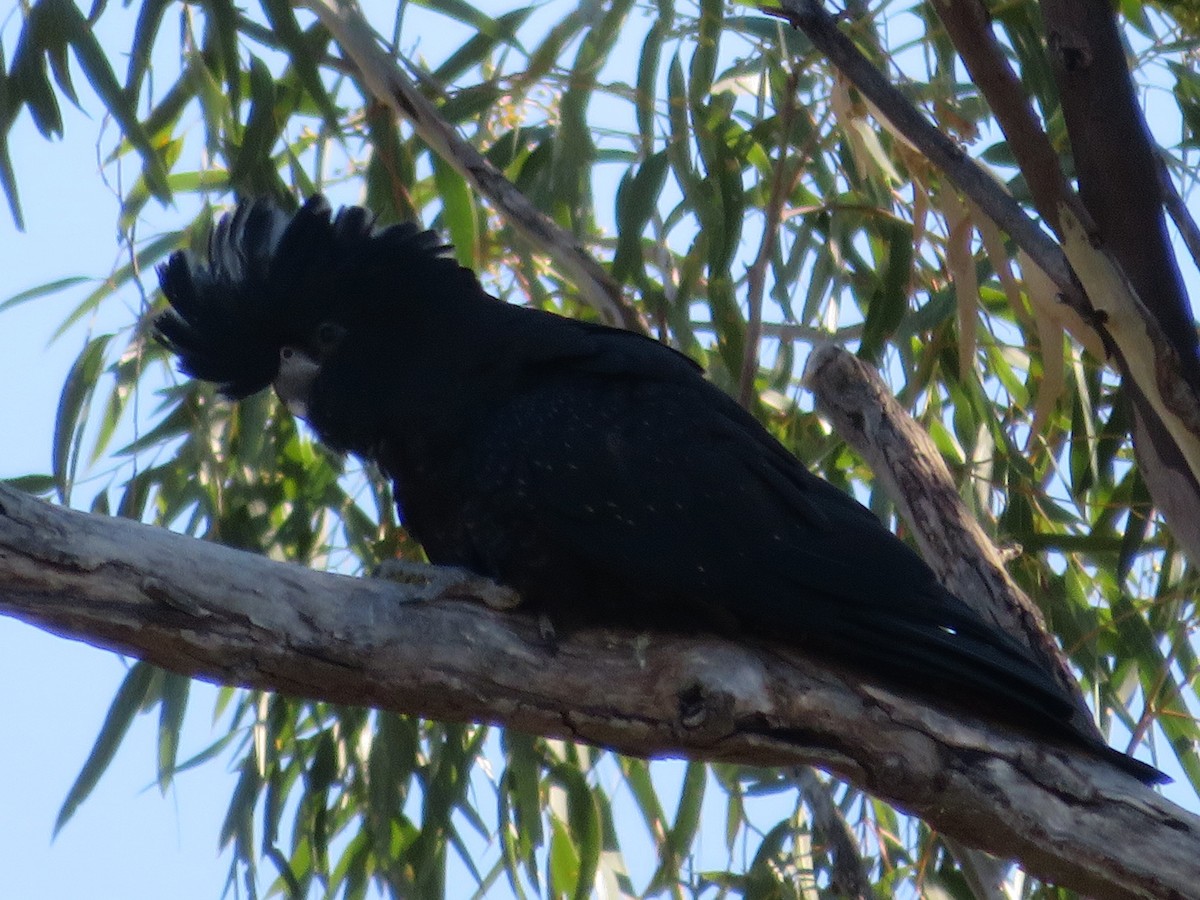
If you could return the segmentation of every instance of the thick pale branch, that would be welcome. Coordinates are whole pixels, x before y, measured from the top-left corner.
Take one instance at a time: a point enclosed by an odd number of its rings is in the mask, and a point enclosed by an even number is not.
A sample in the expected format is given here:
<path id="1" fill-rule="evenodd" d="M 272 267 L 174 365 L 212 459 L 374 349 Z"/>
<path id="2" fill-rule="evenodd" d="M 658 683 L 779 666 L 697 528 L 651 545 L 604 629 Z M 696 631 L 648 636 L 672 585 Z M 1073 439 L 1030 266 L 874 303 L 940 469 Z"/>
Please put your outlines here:
<path id="1" fill-rule="evenodd" d="M 1086 290 L 1120 371 L 1126 376 L 1134 407 L 1134 443 L 1142 473 L 1157 506 L 1193 562 L 1200 561 L 1200 397 L 1182 376 L 1183 367 L 1178 349 L 1154 314 L 1147 308 L 1125 270 L 1096 244 L 1065 206 L 1060 211 L 1066 253 Z"/>
<path id="2" fill-rule="evenodd" d="M 1092 244 L 1085 227 L 1064 208 L 1061 214 L 1064 233 L 1064 247 L 1097 312 L 1103 317 L 1104 327 L 1124 362 L 1127 373 L 1137 385 L 1144 387 L 1147 399 L 1186 460 L 1192 473 L 1200 473 L 1200 399 L 1180 375 L 1184 365 L 1176 346 L 1160 322 L 1144 303 L 1123 269 Z"/>
<path id="3" fill-rule="evenodd" d="M 226 683 L 446 719 L 488 721 L 597 744 L 642 756 L 674 755 L 768 766 L 813 762 L 927 820 L 945 833 L 999 855 L 1017 857 L 1035 874 L 1096 896 L 1200 897 L 1200 821 L 1101 761 L 985 726 L 903 697 L 780 648 L 746 646 L 714 638 L 599 631 L 572 633 L 547 646 L 533 618 L 470 603 L 471 582 L 420 603 L 412 587 L 310 571 L 133 523 L 56 508 L 0 486 L 0 611 L 59 634 L 143 658 L 179 672 Z"/>
<path id="4" fill-rule="evenodd" d="M 379 39 L 356 5 L 348 0 L 295 0 L 296 4 L 310 10 L 332 34 L 368 93 L 408 122 L 437 155 L 456 169 L 481 195 L 489 199 L 514 228 L 538 250 L 549 256 L 569 275 L 585 300 L 614 323 L 644 333 L 647 329 L 635 309 L 627 303 L 619 287 L 608 274 L 569 234 L 535 206 L 490 162 L 439 115 L 437 108 L 422 94 L 381 45 Z"/>

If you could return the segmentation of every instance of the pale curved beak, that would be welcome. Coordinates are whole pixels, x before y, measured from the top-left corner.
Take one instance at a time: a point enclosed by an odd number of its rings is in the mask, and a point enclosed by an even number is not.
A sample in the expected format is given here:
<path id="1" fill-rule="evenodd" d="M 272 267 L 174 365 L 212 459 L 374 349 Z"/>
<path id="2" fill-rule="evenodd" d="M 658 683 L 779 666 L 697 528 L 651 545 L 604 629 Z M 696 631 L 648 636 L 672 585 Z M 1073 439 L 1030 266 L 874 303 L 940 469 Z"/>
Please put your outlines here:
<path id="1" fill-rule="evenodd" d="M 306 419 L 312 388 L 320 369 L 320 363 L 305 352 L 293 347 L 283 347 L 280 351 L 280 366 L 274 385 L 277 394 L 292 414 L 301 419 Z"/>

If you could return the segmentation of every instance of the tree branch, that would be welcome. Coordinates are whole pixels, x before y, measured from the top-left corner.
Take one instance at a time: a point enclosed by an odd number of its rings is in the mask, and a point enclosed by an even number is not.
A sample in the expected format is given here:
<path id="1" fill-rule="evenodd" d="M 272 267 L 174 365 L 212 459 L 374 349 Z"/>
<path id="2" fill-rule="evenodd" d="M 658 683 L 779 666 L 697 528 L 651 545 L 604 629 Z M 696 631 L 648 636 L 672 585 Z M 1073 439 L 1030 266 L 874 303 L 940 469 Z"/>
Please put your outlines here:
<path id="1" fill-rule="evenodd" d="M 1194 265 L 1200 266 L 1200 230 L 1185 201 L 1181 195 L 1162 156 L 1160 156 L 1158 162 L 1158 178 L 1159 188 L 1162 193 L 1164 206 L 1190 255 Z"/>
<path id="2" fill-rule="evenodd" d="M 1136 293 L 1157 322 L 1176 355 L 1176 378 L 1182 377 L 1194 392 L 1200 392 L 1200 345 L 1190 307 L 1166 227 L 1159 183 L 1159 160 L 1134 89 L 1115 12 L 1108 0 L 1042 0 L 1051 65 L 1058 87 L 1081 198 L 1095 226 L 1088 231 L 1123 268 Z"/>
<path id="3" fill-rule="evenodd" d="M 648 330 L 635 308 L 627 302 L 619 286 L 604 269 L 579 245 L 575 238 L 532 204 L 509 180 L 441 117 L 436 107 L 421 93 L 381 45 L 373 29 L 350 0 L 295 0 L 296 5 L 309 9 L 331 33 L 354 68 L 357 78 L 372 97 L 411 123 L 416 132 L 435 153 L 456 169 L 482 196 L 487 197 L 516 230 L 537 249 L 555 261 L 568 274 L 586 302 L 615 324 L 645 334 Z"/>
<path id="4" fill-rule="evenodd" d="M 761 342 L 763 335 L 763 299 L 767 277 L 767 271 L 776 248 L 785 202 L 794 189 L 804 168 L 795 164 L 796 159 L 804 160 L 809 155 L 803 150 L 793 155 L 789 146 L 793 119 L 796 113 L 795 93 L 799 72 L 794 70 L 789 76 L 789 83 L 779 115 L 779 154 L 774 166 L 768 202 L 764 210 L 763 231 L 757 255 L 746 271 L 747 320 L 738 385 L 738 401 L 743 407 L 750 408 L 761 359 Z M 819 132 L 814 128 L 811 144 Z"/>
<path id="5" fill-rule="evenodd" d="M 1153 498 L 1194 563 L 1200 560 L 1200 348 L 1191 309 L 1166 228 L 1161 187 L 1161 164 L 1136 96 L 1114 10 L 1104 0 L 1042 0 L 1050 56 L 1070 140 L 1080 195 L 1090 217 L 1086 225 L 1086 242 L 1068 238 L 1066 250 L 1094 305 L 1109 319 L 1106 328 L 1117 343 L 1120 368 L 1132 383 L 1134 404 L 1134 445 Z"/>
<path id="6" fill-rule="evenodd" d="M 0 611 L 55 633 L 149 660 L 178 672 L 220 682 L 437 718 L 496 722 L 523 730 L 593 743 L 640 756 L 677 756 L 760 765 L 818 764 L 929 822 L 944 833 L 999 855 L 1017 857 L 1036 875 L 1098 897 L 1195 897 L 1200 883 L 1200 821 L 1104 762 L 940 710 L 782 648 L 739 644 L 720 639 L 606 630 L 580 631 L 547 646 L 533 618 L 473 604 L 470 579 L 420 603 L 421 590 L 373 579 L 358 579 L 303 569 L 127 521 L 56 508 L 0 485 Z"/>

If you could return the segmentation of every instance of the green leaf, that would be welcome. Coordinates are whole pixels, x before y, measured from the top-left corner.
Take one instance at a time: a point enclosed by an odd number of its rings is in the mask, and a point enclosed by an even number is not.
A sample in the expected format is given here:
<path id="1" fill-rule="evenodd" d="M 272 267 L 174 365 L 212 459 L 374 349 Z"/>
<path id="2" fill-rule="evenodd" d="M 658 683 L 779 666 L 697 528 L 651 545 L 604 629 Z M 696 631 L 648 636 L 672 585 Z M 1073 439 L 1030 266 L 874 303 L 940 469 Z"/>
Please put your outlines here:
<path id="1" fill-rule="evenodd" d="M 473 30 L 494 40 L 501 40 L 505 34 L 505 30 L 501 23 L 482 12 L 477 5 L 469 3 L 464 0 L 413 0 L 416 4 L 424 7 L 470 26 Z"/>
<path id="2" fill-rule="evenodd" d="M 126 734 L 130 725 L 145 701 L 151 684 L 158 671 L 149 663 L 138 661 L 131 667 L 116 694 L 97 738 L 79 775 L 70 789 L 57 817 L 53 831 L 56 835 L 75 813 L 79 806 L 90 794 L 107 768 Z"/>
<path id="3" fill-rule="evenodd" d="M 192 76 L 190 64 L 178 80 L 162 96 L 146 118 L 143 124 L 151 139 L 157 143 L 170 137 L 170 131 L 188 105 L 197 97 L 198 81 Z"/>
<path id="4" fill-rule="evenodd" d="M 180 736 L 190 690 L 191 680 L 185 676 L 169 672 L 163 672 L 158 735 L 158 783 L 161 792 L 165 794 L 177 769 L 176 765 Z"/>
<path id="5" fill-rule="evenodd" d="M 587 114 L 597 83 L 597 77 L 621 32 L 621 27 L 631 5 L 631 0 L 617 0 L 609 4 L 603 15 L 585 35 L 571 68 L 566 89 L 560 103 L 560 121 L 553 162 L 551 196 L 555 216 L 563 226 L 579 232 L 590 223 L 592 208 L 590 173 L 596 159 L 596 148 Z"/>
<path id="6" fill-rule="evenodd" d="M 165 12 L 172 4 L 173 0 L 143 0 L 134 31 L 132 47 L 129 52 L 129 60 L 126 78 L 125 91 L 135 104 L 140 94 L 141 84 L 150 66 L 151 53 Z"/>
<path id="7" fill-rule="evenodd" d="M 507 730 L 501 735 L 507 761 L 507 775 L 512 796 L 516 827 L 532 863 L 532 850 L 540 847 L 544 839 L 542 827 L 541 774 L 543 758 L 538 749 L 537 739 L 517 731 Z"/>
<path id="8" fill-rule="evenodd" d="M 252 57 L 250 67 L 250 87 L 251 107 L 241 139 L 230 161 L 230 181 L 236 188 L 252 193 L 279 194 L 275 189 L 278 177 L 271 155 L 280 133 L 282 123 L 276 122 L 275 109 L 277 95 L 275 81 L 265 63 L 257 57 Z"/>
<path id="9" fill-rule="evenodd" d="M 1139 467 L 1133 467 L 1123 481 L 1129 484 L 1128 497 L 1124 505 L 1128 510 L 1127 524 L 1122 539 L 1116 571 L 1118 580 L 1123 581 L 1127 577 L 1137 556 L 1141 553 L 1150 529 L 1153 500 Z"/>
<path id="10" fill-rule="evenodd" d="M 439 107 L 439 112 L 444 120 L 452 125 L 456 125 L 473 122 L 479 119 L 487 119 L 497 105 L 509 102 L 508 93 L 501 84 L 490 82 L 461 90 L 446 98 Z"/>
<path id="11" fill-rule="evenodd" d="M 859 357 L 872 362 L 878 361 L 886 343 L 897 330 L 908 311 L 908 288 L 912 271 L 913 255 L 913 238 L 911 225 L 891 219 L 880 227 L 877 240 L 884 244 L 885 263 L 877 274 L 876 288 L 872 293 L 863 328 L 863 334 L 858 353 Z"/>
<path id="12" fill-rule="evenodd" d="M 654 126 L 657 118 L 657 111 L 655 105 L 661 48 L 670 25 L 661 14 L 648 31 L 643 45 L 638 65 L 635 100 L 639 136 L 643 153 L 649 153 L 655 142 Z"/>
<path id="13" fill-rule="evenodd" d="M 432 82 L 442 85 L 450 84 L 466 71 L 482 63 L 496 47 L 502 44 L 513 46 L 519 50 L 523 50 L 517 37 L 517 31 L 525 22 L 534 9 L 532 5 L 508 11 L 494 20 L 494 31 L 475 29 L 475 33 L 458 49 L 449 55 L 441 65 L 430 74 Z"/>
<path id="14" fill-rule="evenodd" d="M 19 199 L 15 176 L 8 148 L 7 135 L 6 131 L 0 130 L 0 184 L 3 188 L 14 223 L 18 230 L 24 231 L 24 221 Z M 0 69 L 3 67 L 3 54 L 0 50 Z M 3 74 L 0 70 L 0 88 L 2 87 Z"/>
<path id="15" fill-rule="evenodd" d="M 29 301 L 54 294 L 91 280 L 84 276 L 71 276 L 62 278 L 33 287 L 12 296 L 0 303 L 0 314 Z"/>
<path id="16" fill-rule="evenodd" d="M 668 838 L 670 848 L 677 857 L 682 857 L 689 853 L 699 825 L 708 774 L 707 767 L 701 763 L 688 762 L 675 819 Z"/>
<path id="17" fill-rule="evenodd" d="M 612 265 L 612 276 L 619 281 L 626 281 L 631 275 L 640 283 L 644 278 L 644 265 L 642 251 L 642 235 L 656 208 L 658 199 L 665 185 L 669 163 L 666 152 L 662 151 L 651 156 L 635 171 L 627 172 L 618 188 L 616 198 L 616 218 L 618 229 L 618 242 Z"/>
<path id="18" fill-rule="evenodd" d="M 122 202 L 118 226 L 124 234 L 130 232 L 151 196 L 148 184 L 143 173 L 137 177 Z M 178 158 L 183 148 L 183 141 L 179 139 L 166 141 L 162 145 L 164 162 L 170 168 Z M 174 178 L 168 176 L 168 187 L 173 186 Z"/>
<path id="19" fill-rule="evenodd" d="M 678 879 L 679 872 L 684 860 L 690 852 L 699 825 L 709 768 L 704 764 L 689 762 L 686 769 L 674 822 L 665 833 L 665 839 L 659 843 L 659 864 L 650 881 L 648 892 L 661 891 Z M 655 825 L 647 821 L 652 833 L 663 831 L 663 821 L 659 818 Z M 641 790 L 655 790 L 652 783 Z M 661 818 L 663 814 L 660 807 L 656 814 Z M 656 794 L 652 806 L 658 806 Z"/>
<path id="20" fill-rule="evenodd" d="M 69 46 L 61 34 L 54 34 L 54 40 L 48 41 L 45 47 L 46 54 L 55 82 L 63 93 L 77 108 L 81 108 L 70 74 L 68 51 Z"/>
<path id="21" fill-rule="evenodd" d="M 580 857 L 566 823 L 556 817 L 551 816 L 551 834 L 548 858 L 548 879 L 549 885 L 555 896 L 576 896 L 580 883 Z"/>
<path id="22" fill-rule="evenodd" d="M 1119 592 L 1112 600 L 1112 613 L 1121 658 L 1136 662 L 1140 682 L 1144 693 L 1153 700 L 1157 715 L 1156 720 L 1166 737 L 1179 762 L 1192 784 L 1200 784 L 1200 757 L 1195 749 L 1200 736 L 1200 729 L 1181 695 L 1180 687 L 1170 670 L 1170 662 L 1159 646 L 1159 637 L 1148 625 L 1145 618 L 1136 608 L 1124 592 Z"/>
<path id="23" fill-rule="evenodd" d="M 667 146 L 667 152 L 671 167 L 686 198 L 695 192 L 698 179 L 692 166 L 690 153 L 691 141 L 691 131 L 688 119 L 687 89 L 681 63 L 677 53 L 672 59 L 668 73 L 668 119 L 670 131 L 670 139 Z"/>
<path id="24" fill-rule="evenodd" d="M 665 830 L 666 817 L 662 807 L 651 775 L 650 764 L 644 760 L 621 757 L 619 762 L 626 785 L 633 795 L 648 831 L 652 834 Z"/>
<path id="25" fill-rule="evenodd" d="M 206 18 L 206 26 L 204 39 L 206 55 L 211 54 L 211 71 L 207 64 L 199 66 L 216 76 L 217 80 L 224 80 L 228 102 L 231 108 L 235 108 L 241 102 L 241 69 L 238 46 L 239 38 L 239 23 L 238 10 L 233 0 L 202 0 Z M 199 63 L 199 57 L 193 57 L 194 63 Z"/>
<path id="26" fill-rule="evenodd" d="M 235 845 L 235 853 L 244 860 L 252 860 L 254 856 L 254 814 L 262 784 L 254 755 L 249 753 L 243 761 L 241 774 L 233 792 L 227 812 L 220 831 L 219 843 L 223 848 L 232 840 Z"/>
<path id="27" fill-rule="evenodd" d="M 56 415 L 52 451 L 52 472 L 61 502 L 69 503 L 78 451 L 87 417 L 85 410 L 94 392 L 96 384 L 103 367 L 104 354 L 112 335 L 102 335 L 88 341 L 76 359 L 63 385 Z"/>
<path id="28" fill-rule="evenodd" d="M 562 855 L 556 876 L 551 880 L 563 891 L 570 894 L 577 900 L 585 900 L 591 895 L 602 849 L 602 836 L 599 813 L 590 788 L 581 770 L 574 765 L 563 764 L 553 767 L 551 776 L 567 793 L 567 826 L 568 836 L 559 834 L 556 828 L 551 845 L 552 857 L 556 852 L 555 841 L 560 842 L 556 851 Z"/>
<path id="29" fill-rule="evenodd" d="M 467 181 L 451 165 L 435 155 L 433 161 L 434 178 L 442 204 L 442 222 L 449 234 L 457 258 L 462 265 L 471 268 L 478 268 L 480 264 L 476 227 L 477 215 L 473 195 Z"/>
<path id="30" fill-rule="evenodd" d="M 709 95 L 716 69 L 722 30 L 724 0 L 701 0 L 699 26 L 689 72 L 689 105 L 694 110 L 701 109 Z"/>
<path id="31" fill-rule="evenodd" d="M 52 0 L 43 0 L 31 9 L 19 37 L 10 72 L 7 89 L 10 106 L 15 100 L 23 99 L 39 132 L 46 138 L 61 136 L 63 132 L 63 122 L 60 108 L 46 72 L 45 45 L 50 42 L 47 30 L 55 28 L 55 17 L 45 11 L 52 5 Z"/>
<path id="32" fill-rule="evenodd" d="M 34 495 L 43 496 L 50 494 L 55 489 L 55 482 L 51 476 L 34 474 L 10 478 L 0 479 L 2 483 L 16 490 Z"/>

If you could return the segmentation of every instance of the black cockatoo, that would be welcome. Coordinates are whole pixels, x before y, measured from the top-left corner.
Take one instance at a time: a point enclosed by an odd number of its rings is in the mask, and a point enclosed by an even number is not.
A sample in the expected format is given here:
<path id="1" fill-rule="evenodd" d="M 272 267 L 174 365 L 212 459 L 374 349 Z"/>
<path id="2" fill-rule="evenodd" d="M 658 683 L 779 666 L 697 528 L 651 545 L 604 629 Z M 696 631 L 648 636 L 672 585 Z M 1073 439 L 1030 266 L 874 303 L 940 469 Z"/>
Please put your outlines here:
<path id="1" fill-rule="evenodd" d="M 927 566 L 858 502 L 809 472 L 736 402 L 706 380 L 692 360 L 646 336 L 502 303 L 484 292 L 473 272 L 458 265 L 439 236 L 408 223 L 377 229 L 369 212 L 353 206 L 334 215 L 325 199 L 315 196 L 292 217 L 268 201 L 244 201 L 214 228 L 206 265 L 179 251 L 158 272 L 170 308 L 156 320 L 157 332 L 189 376 L 215 383 L 228 398 L 241 399 L 270 386 L 327 446 L 374 461 L 392 479 L 402 521 L 436 564 L 462 566 L 517 590 L 524 604 L 558 627 L 592 623 L 652 629 L 703 630 L 793 645 L 859 668 L 893 687 L 953 698 L 984 717 L 1015 723 L 1037 734 L 1088 749 L 1147 783 L 1161 780 L 1157 771 L 1108 747 L 1077 723 L 1072 698 L 1033 655 L 944 589 Z"/>

